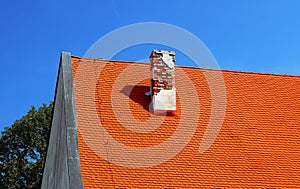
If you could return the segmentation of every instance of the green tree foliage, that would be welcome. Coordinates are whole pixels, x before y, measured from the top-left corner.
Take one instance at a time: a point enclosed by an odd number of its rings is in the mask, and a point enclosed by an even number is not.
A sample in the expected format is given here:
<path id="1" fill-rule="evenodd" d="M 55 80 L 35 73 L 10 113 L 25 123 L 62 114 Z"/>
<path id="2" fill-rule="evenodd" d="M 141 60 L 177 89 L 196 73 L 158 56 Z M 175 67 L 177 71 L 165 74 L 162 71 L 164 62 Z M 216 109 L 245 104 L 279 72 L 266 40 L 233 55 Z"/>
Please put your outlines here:
<path id="1" fill-rule="evenodd" d="M 32 106 L 28 113 L 19 120 L 16 120 L 11 127 L 6 127 L 0 138 L 0 188 L 39 188 L 41 181 L 43 171 L 43 167 L 46 154 L 46 148 L 49 135 L 52 116 L 53 103 L 51 101 L 48 107 L 45 103 L 38 109 Z"/>

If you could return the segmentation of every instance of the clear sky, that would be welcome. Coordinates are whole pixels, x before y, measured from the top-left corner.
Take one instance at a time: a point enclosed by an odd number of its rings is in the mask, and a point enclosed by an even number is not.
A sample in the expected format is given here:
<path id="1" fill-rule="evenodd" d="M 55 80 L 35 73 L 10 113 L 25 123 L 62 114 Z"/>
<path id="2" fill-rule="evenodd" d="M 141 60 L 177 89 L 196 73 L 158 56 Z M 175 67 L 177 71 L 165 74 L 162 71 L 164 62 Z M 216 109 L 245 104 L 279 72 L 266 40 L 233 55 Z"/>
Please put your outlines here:
<path id="1" fill-rule="evenodd" d="M 300 75 L 300 0 L 186 0 L 182 1 L 166 0 L 161 1 L 116 0 L 106 1 L 94 0 L 90 1 L 76 0 L 45 1 L 31 0 L 24 1 L 16 0 L 9 1 L 2 1 L 0 9 L 0 56 L 1 60 L 0 79 L 1 90 L 0 97 L 0 131 L 27 113 L 31 105 L 39 107 L 43 102 L 47 103 L 54 98 L 54 94 L 60 55 L 61 51 L 67 51 L 77 56 L 83 56 L 90 46 L 104 35 L 120 27 L 141 22 L 160 22 L 172 24 L 188 30 L 202 40 L 214 55 L 221 69 Z M 147 58 L 150 53 L 147 47 L 142 45 L 138 50 L 130 49 L 123 51 L 116 58 L 120 59 L 137 60 Z M 189 63 L 182 62 L 178 64 L 184 65 Z"/>

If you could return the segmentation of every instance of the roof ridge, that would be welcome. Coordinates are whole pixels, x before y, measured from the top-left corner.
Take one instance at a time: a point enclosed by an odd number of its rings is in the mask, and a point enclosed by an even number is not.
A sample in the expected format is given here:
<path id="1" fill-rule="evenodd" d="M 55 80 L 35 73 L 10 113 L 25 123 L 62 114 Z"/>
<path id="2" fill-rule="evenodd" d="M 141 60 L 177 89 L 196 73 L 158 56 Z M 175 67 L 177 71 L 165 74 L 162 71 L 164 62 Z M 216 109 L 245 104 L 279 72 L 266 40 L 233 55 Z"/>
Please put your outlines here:
<path id="1" fill-rule="evenodd" d="M 183 65 L 175 65 L 175 67 L 188 68 L 195 69 L 199 69 L 213 71 L 218 71 L 235 73 L 244 74 L 249 74 L 264 75 L 268 75 L 284 77 L 300 77 L 300 75 L 285 74 L 275 73 L 260 72 L 250 71 L 245 71 L 231 70 L 221 69 L 211 68 L 199 67 Z M 83 57 L 71 55 L 71 57 L 83 59 L 93 60 L 104 61 L 112 62 L 127 63 L 147 64 L 151 64 L 148 62 L 143 62 L 124 60 L 112 60 L 101 58 L 95 58 Z"/>

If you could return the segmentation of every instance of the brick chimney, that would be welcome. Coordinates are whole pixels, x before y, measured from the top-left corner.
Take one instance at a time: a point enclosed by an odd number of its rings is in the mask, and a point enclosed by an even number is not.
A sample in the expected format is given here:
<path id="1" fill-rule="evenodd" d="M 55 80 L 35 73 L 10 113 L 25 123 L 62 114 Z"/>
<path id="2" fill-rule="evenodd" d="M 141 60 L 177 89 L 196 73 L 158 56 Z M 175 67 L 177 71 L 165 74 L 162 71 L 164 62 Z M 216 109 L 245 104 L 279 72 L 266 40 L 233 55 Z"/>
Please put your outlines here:
<path id="1" fill-rule="evenodd" d="M 176 110 L 176 96 L 175 81 L 174 68 L 175 56 L 175 52 L 163 50 L 153 50 L 150 56 L 150 71 L 151 75 L 150 94 L 152 99 L 153 109 L 154 114 L 167 114 L 171 115 L 175 114 Z"/>

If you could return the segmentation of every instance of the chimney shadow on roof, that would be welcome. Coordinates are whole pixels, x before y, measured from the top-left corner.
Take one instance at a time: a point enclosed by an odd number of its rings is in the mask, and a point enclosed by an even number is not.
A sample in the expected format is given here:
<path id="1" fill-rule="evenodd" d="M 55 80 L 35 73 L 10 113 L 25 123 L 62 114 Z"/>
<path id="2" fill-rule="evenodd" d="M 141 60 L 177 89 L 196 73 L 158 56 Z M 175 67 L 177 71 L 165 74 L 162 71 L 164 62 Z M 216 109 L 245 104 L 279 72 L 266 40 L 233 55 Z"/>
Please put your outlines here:
<path id="1" fill-rule="evenodd" d="M 150 90 L 150 88 L 149 86 L 141 85 L 127 85 L 119 92 L 122 93 L 129 97 L 130 99 L 139 104 L 146 110 L 150 113 L 151 113 L 151 109 L 148 108 L 152 106 L 149 106 L 151 102 L 151 98 L 146 96 L 145 93 Z"/>

